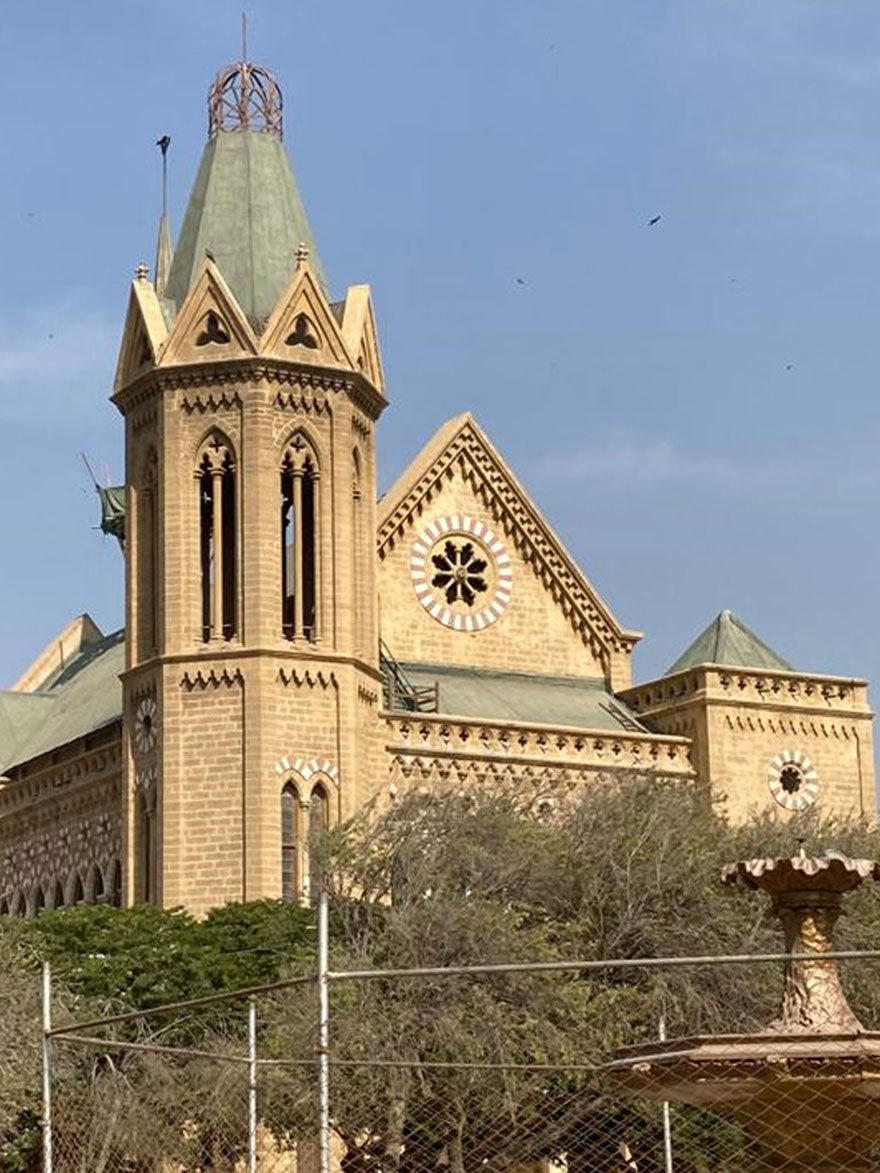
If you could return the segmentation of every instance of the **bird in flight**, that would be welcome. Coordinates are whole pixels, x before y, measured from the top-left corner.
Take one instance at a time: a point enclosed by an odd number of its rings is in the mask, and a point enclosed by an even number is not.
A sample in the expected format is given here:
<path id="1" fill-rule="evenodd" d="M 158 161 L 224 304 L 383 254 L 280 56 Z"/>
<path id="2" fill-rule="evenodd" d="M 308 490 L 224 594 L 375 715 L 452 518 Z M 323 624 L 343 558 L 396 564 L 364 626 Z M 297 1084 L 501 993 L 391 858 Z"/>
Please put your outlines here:
<path id="1" fill-rule="evenodd" d="M 659 214 L 648 220 L 648 226 L 653 226 L 657 224 L 662 218 L 662 214 Z"/>
<path id="2" fill-rule="evenodd" d="M 525 285 L 525 282 L 523 278 L 519 277 L 516 278 L 516 283 L 519 285 Z"/>
<path id="3" fill-rule="evenodd" d="M 789 363 L 785 366 L 786 371 L 790 371 L 794 369 L 794 365 L 793 363 Z"/>

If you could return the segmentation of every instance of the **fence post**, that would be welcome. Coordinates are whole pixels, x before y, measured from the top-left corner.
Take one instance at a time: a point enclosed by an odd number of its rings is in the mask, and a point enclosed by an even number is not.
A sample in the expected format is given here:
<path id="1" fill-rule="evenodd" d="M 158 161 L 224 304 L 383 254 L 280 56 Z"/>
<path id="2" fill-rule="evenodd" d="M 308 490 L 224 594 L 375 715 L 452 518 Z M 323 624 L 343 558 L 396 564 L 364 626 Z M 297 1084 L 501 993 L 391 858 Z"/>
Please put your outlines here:
<path id="1" fill-rule="evenodd" d="M 255 999 L 251 998 L 248 1005 L 249 1082 L 248 1117 L 249 1157 L 249 1173 L 256 1173 L 257 1169 L 257 1049 L 256 1006 Z"/>
<path id="2" fill-rule="evenodd" d="M 663 1101 L 662 1106 L 664 1145 L 665 1169 L 666 1173 L 674 1173 L 673 1167 L 671 1123 L 670 1105 L 668 1101 Z M 659 1038 L 661 1042 L 666 1042 L 666 1029 L 665 1016 L 661 1015 L 659 1021 Z"/>
<path id="3" fill-rule="evenodd" d="M 319 1139 L 320 1173 L 330 1173 L 330 1096 L 329 1073 L 329 943 L 328 900 L 326 891 L 322 888 L 318 902 L 318 946 L 317 967 L 319 1004 L 318 1044 Z"/>
<path id="4" fill-rule="evenodd" d="M 42 1019 L 43 1023 L 42 1056 L 42 1088 L 43 1092 L 42 1131 L 43 1173 L 52 1173 L 53 1167 L 52 1142 L 51 1062 L 52 1053 L 50 1032 L 52 1027 L 51 1008 L 51 970 L 49 961 L 44 961 L 42 977 Z"/>

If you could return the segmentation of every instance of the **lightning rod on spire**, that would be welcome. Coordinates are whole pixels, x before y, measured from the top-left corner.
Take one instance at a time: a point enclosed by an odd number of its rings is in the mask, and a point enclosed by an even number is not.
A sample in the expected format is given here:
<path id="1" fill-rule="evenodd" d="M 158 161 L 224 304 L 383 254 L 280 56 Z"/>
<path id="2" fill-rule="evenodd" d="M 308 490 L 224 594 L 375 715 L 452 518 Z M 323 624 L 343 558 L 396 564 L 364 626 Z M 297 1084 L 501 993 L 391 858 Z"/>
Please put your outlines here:
<path id="1" fill-rule="evenodd" d="M 162 156 L 162 216 L 167 215 L 167 155 L 168 149 L 171 143 L 171 138 L 166 134 L 157 140 L 156 145 L 160 148 Z"/>
<path id="2" fill-rule="evenodd" d="M 246 12 L 242 12 L 242 61 L 245 62 L 248 60 L 248 47 L 247 43 L 248 35 L 248 18 Z"/>

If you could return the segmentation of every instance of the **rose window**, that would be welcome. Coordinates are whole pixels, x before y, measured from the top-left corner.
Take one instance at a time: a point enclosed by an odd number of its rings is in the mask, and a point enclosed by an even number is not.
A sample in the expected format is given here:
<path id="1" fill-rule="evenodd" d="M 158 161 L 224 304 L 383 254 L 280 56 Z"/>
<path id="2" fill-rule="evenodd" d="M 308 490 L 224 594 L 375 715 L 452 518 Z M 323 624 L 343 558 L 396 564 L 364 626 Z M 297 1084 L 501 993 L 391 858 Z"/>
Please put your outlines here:
<path id="1" fill-rule="evenodd" d="M 776 802 L 785 809 L 794 812 L 806 810 L 816 801 L 819 791 L 819 781 L 818 776 L 809 757 L 801 751 L 786 750 L 775 756 L 771 764 L 767 780 L 770 791 Z"/>
<path id="2" fill-rule="evenodd" d="M 152 696 L 147 696 L 140 701 L 136 709 L 134 725 L 134 736 L 137 749 L 142 754 L 151 752 L 155 746 L 158 738 L 158 709 L 156 701 Z"/>
<path id="3" fill-rule="evenodd" d="M 419 535 L 414 545 L 411 560 L 411 576 L 418 599 L 433 618 L 454 630 L 473 632 L 481 630 L 495 622 L 504 612 L 511 597 L 512 577 L 510 559 L 503 544 L 486 524 L 471 517 L 459 515 L 435 519 Z"/>
<path id="4" fill-rule="evenodd" d="M 470 607 L 476 602 L 477 595 L 486 593 L 488 589 L 486 577 L 488 562 L 486 558 L 480 557 L 473 542 L 449 539 L 444 543 L 442 552 L 432 555 L 431 560 L 437 571 L 431 581 L 433 586 L 442 588 L 448 605 L 459 601 Z"/>

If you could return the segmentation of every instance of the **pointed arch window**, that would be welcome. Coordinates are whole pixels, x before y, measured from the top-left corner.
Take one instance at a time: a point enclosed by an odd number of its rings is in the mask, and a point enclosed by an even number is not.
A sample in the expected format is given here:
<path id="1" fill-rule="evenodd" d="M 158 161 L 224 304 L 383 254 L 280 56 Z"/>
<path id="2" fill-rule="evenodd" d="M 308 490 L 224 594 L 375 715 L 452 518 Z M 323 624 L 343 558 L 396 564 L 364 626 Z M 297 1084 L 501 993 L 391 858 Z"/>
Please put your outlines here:
<path id="1" fill-rule="evenodd" d="M 199 549 L 200 571 L 201 627 L 203 640 L 230 639 L 236 632 L 237 543 L 236 539 L 237 511 L 234 456 L 230 442 L 219 433 L 213 433 L 201 450 L 196 470 L 199 506 Z"/>
<path id="2" fill-rule="evenodd" d="M 39 915 L 46 907 L 46 899 L 42 887 L 38 887 L 35 894 L 34 911 L 34 915 Z"/>
<path id="3" fill-rule="evenodd" d="M 330 807 L 328 793 L 322 784 L 318 783 L 313 788 L 309 803 L 309 841 L 308 845 L 309 867 L 309 882 L 308 887 L 310 899 L 315 900 L 321 891 L 324 865 L 324 837 L 330 825 Z"/>
<path id="4" fill-rule="evenodd" d="M 151 448 L 146 458 L 139 502 L 139 560 L 141 571 L 140 579 L 141 655 L 147 656 L 158 651 L 159 623 L 159 595 L 158 568 L 159 550 L 158 463 L 156 451 Z"/>
<path id="5" fill-rule="evenodd" d="M 85 894 L 83 882 L 79 873 L 76 873 L 72 891 L 72 897 L 71 904 L 78 905 L 85 903 Z"/>
<path id="6" fill-rule="evenodd" d="M 10 910 L 8 898 L 3 898 L 0 902 L 0 916 L 9 915 Z"/>
<path id="7" fill-rule="evenodd" d="M 136 806 L 137 878 L 137 889 L 139 901 L 146 903 L 156 903 L 158 895 L 158 836 L 156 798 L 156 785 L 154 781 L 146 785 L 138 787 Z"/>
<path id="8" fill-rule="evenodd" d="M 90 869 L 88 885 L 87 891 L 89 903 L 103 903 L 105 894 L 104 883 L 102 873 L 98 864 L 94 863 Z"/>
<path id="9" fill-rule="evenodd" d="M 317 642 L 320 635 L 320 556 L 319 465 L 315 451 L 303 435 L 297 432 L 284 451 L 280 473 L 281 517 L 281 562 L 282 632 L 286 639 Z"/>
<path id="10" fill-rule="evenodd" d="M 362 464 L 359 451 L 356 447 L 352 453 L 352 578 L 353 603 L 352 608 L 355 646 L 355 652 L 363 652 L 365 643 L 365 606 L 369 602 L 363 597 L 364 587 L 363 559 L 364 555 L 363 536 L 364 532 L 362 470 Z"/>
<path id="11" fill-rule="evenodd" d="M 65 903 L 64 889 L 60 880 L 56 880 L 53 893 L 53 908 L 62 908 Z"/>
<path id="12" fill-rule="evenodd" d="M 111 901 L 114 907 L 122 907 L 122 869 L 120 861 L 116 859 L 113 864 L 111 874 L 110 891 Z"/>
<path id="13" fill-rule="evenodd" d="M 301 888 L 299 849 L 300 799 L 296 786 L 289 781 L 283 788 L 281 796 L 281 862 L 282 898 L 286 901 L 294 901 L 298 898 Z"/>

